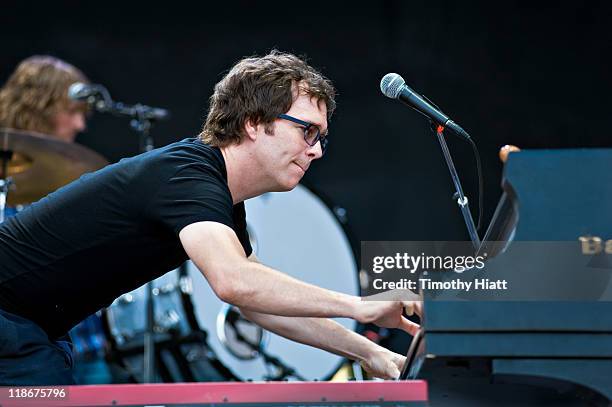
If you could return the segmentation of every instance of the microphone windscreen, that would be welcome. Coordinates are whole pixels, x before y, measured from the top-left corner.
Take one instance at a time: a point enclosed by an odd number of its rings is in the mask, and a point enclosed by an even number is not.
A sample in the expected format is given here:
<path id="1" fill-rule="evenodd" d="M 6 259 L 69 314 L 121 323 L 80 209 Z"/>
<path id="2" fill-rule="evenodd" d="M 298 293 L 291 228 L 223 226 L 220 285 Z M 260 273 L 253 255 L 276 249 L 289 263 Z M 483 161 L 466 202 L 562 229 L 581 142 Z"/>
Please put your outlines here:
<path id="1" fill-rule="evenodd" d="M 95 86 L 85 84 L 80 82 L 76 82 L 71 85 L 68 90 L 68 98 L 75 101 L 83 101 L 93 94 L 95 94 Z"/>
<path id="2" fill-rule="evenodd" d="M 396 99 L 398 98 L 402 88 L 405 84 L 405 80 L 397 73 L 388 73 L 381 79 L 380 86 L 381 92 L 386 96 L 392 99 Z"/>

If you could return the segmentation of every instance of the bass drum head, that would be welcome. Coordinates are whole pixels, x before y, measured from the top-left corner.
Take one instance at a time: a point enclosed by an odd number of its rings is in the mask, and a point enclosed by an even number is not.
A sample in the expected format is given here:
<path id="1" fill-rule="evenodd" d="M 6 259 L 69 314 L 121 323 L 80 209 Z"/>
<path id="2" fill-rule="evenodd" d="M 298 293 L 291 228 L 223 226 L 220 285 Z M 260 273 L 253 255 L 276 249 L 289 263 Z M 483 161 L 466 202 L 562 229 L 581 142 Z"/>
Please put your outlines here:
<path id="1" fill-rule="evenodd" d="M 304 186 L 298 185 L 292 192 L 269 193 L 246 201 L 247 222 L 254 251 L 262 263 L 306 282 L 346 294 L 359 295 L 359 284 L 356 260 L 348 238 L 340 223 L 324 202 Z M 193 284 L 192 299 L 197 320 L 201 328 L 209 331 L 209 344 L 222 363 L 242 380 L 265 380 L 271 372 L 260 355 L 246 360 L 233 352 L 223 344 L 224 333 L 218 331 L 217 324 L 218 315 L 227 311 L 227 306 L 219 300 L 193 263 L 189 262 L 188 267 Z M 325 379 L 336 371 L 343 359 L 330 353 L 291 341 L 270 332 L 264 339 L 264 350 L 270 355 L 278 358 L 286 365 L 295 369 L 296 373 L 309 380 Z M 349 318 L 336 320 L 350 330 L 355 330 L 356 322 Z"/>

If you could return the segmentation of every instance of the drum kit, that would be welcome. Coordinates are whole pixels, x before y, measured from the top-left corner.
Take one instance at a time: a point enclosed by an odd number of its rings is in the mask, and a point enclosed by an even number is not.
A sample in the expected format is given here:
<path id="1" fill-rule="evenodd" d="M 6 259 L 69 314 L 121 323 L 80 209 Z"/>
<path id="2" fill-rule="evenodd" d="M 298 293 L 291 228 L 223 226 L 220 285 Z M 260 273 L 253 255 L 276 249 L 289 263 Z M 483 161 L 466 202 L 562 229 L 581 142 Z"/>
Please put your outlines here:
<path id="1" fill-rule="evenodd" d="M 324 380 L 330 378 L 344 362 L 342 358 L 286 339 L 264 330 L 244 318 L 236 308 L 219 300 L 194 264 L 189 261 L 180 267 L 133 291 L 120 296 L 108 307 L 75 328 L 71 333 L 78 357 L 101 349 L 107 363 L 112 364 L 121 375 L 113 375 L 117 381 L 142 382 L 147 378 L 145 370 L 147 332 L 153 332 L 155 367 L 154 381 L 299 380 Z M 356 257 L 344 223 L 345 217 L 342 208 L 333 208 L 308 188 L 298 185 L 293 191 L 285 193 L 268 193 L 245 202 L 249 234 L 254 252 L 263 263 L 304 281 L 347 294 L 358 295 L 360 291 Z M 40 134 L 0 129 L 0 222 L 4 219 L 5 213 L 33 202 L 77 178 L 84 173 L 96 170 L 108 163 L 103 157 L 81 145 L 59 141 Z M 356 329 L 355 321 L 340 319 L 340 323 L 352 330 Z M 153 303 L 153 317 L 147 321 L 148 297 Z"/>

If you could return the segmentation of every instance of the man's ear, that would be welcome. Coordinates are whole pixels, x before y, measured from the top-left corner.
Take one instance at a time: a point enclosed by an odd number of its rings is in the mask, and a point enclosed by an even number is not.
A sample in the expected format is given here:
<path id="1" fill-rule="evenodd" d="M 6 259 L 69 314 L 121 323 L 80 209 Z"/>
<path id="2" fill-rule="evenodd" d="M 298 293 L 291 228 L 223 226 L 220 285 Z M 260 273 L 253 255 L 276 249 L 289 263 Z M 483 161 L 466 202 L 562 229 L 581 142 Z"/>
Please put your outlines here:
<path id="1" fill-rule="evenodd" d="M 255 141 L 257 138 L 257 132 L 260 125 L 259 124 L 255 124 L 253 120 L 248 118 L 245 122 L 244 126 L 244 130 L 245 134 L 250 140 Z"/>

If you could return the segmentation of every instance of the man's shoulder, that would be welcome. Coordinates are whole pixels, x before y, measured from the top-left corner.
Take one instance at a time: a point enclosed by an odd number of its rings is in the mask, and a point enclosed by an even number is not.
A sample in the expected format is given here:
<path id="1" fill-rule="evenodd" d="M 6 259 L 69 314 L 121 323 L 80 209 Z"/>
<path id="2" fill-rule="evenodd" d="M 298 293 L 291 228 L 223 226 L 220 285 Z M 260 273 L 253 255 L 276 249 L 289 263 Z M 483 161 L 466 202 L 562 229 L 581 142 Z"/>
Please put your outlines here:
<path id="1" fill-rule="evenodd" d="M 225 174 L 225 165 L 222 154 L 219 149 L 205 144 L 195 138 L 188 138 L 155 149 L 151 151 L 131 157 L 122 159 L 116 164 L 109 166 L 108 170 L 112 173 L 126 173 L 130 174 L 130 178 L 144 176 L 148 178 L 148 175 L 158 179 L 167 177 L 182 169 L 198 167 L 205 168 L 224 176 Z"/>
<path id="2" fill-rule="evenodd" d="M 183 165 L 196 164 L 207 166 L 225 172 L 225 165 L 222 154 L 218 148 L 206 144 L 195 138 L 188 138 L 170 144 L 155 151 L 150 157 L 155 161 L 159 161 L 174 165 L 178 168 Z"/>

